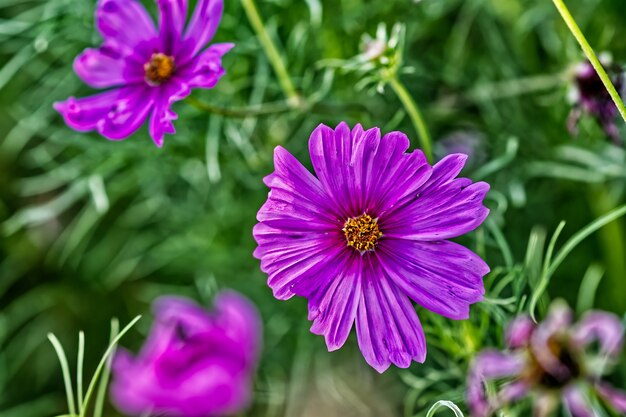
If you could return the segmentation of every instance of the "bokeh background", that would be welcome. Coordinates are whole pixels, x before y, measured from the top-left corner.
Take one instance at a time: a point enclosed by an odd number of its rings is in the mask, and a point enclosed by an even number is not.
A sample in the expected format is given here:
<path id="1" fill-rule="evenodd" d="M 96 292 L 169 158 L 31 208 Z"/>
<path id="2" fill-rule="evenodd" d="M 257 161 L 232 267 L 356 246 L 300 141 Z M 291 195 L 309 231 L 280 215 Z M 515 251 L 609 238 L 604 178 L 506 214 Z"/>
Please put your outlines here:
<path id="1" fill-rule="evenodd" d="M 136 350 L 150 327 L 149 303 L 161 294 L 184 294 L 210 305 L 213 294 L 222 287 L 238 290 L 257 303 L 265 323 L 264 353 L 255 386 L 255 401 L 247 416 L 423 416 L 436 399 L 453 400 L 462 407 L 466 364 L 479 348 L 500 343 L 503 326 L 536 289 L 540 265 L 549 239 L 561 220 L 567 222 L 556 247 L 594 219 L 625 202 L 626 155 L 622 147 L 613 145 L 592 118 L 582 118 L 579 135 L 573 138 L 566 129 L 572 68 L 584 58 L 549 0 L 258 0 L 269 32 L 283 52 L 290 75 L 303 97 L 320 97 L 320 105 L 305 113 L 296 111 L 259 117 L 233 118 L 202 112 L 183 102 L 176 104 L 178 134 L 167 138 L 163 150 L 154 147 L 145 128 L 124 142 L 110 142 L 94 134 L 81 134 L 70 130 L 52 108 L 52 102 L 92 93 L 72 71 L 72 60 L 82 49 L 101 43 L 93 21 L 95 0 L 0 0 L 0 416 L 5 417 L 48 417 L 66 412 L 60 367 L 45 334 L 56 333 L 74 362 L 78 330 L 87 332 L 86 373 L 92 372 L 107 344 L 111 317 L 125 323 L 138 314 L 146 315 L 121 343 Z M 477 149 L 465 174 L 493 185 L 486 202 L 493 212 L 483 227 L 460 241 L 480 253 L 494 270 L 486 279 L 488 300 L 474 307 L 470 322 L 452 322 L 422 311 L 430 352 L 425 364 L 380 375 L 365 365 L 353 334 L 342 351 L 327 354 L 323 338 L 309 334 L 305 300 L 275 301 L 252 254 L 255 244 L 251 234 L 256 212 L 268 194 L 261 179 L 272 170 L 272 149 L 280 143 L 308 166 L 307 139 L 314 126 L 345 121 L 406 132 L 417 146 L 417 137 L 398 99 L 388 87 L 383 93 L 354 89 L 361 75 L 326 65 L 331 59 L 348 59 L 358 54 L 363 33 L 374 34 L 380 22 L 406 24 L 405 65 L 415 70 L 401 78 L 423 111 L 430 131 L 437 142 L 452 134 L 474 135 Z M 546 294 L 567 299 L 579 311 L 594 306 L 624 315 L 626 311 L 625 222 L 615 221 L 580 244 L 557 270 Z M 284 100 L 277 81 L 238 1 L 226 0 L 224 17 L 215 41 L 234 41 L 238 46 L 224 59 L 227 74 L 213 91 L 194 91 L 194 98 L 222 107 L 240 107 Z M 567 2 L 595 50 L 611 52 L 616 63 L 626 63 L 626 6 L 623 0 L 574 0 Z M 626 366 L 621 366 L 614 383 L 626 386 Z M 541 317 L 548 299 L 544 295 L 537 311 Z M 107 407 L 106 416 L 117 416 L 115 409 Z"/>

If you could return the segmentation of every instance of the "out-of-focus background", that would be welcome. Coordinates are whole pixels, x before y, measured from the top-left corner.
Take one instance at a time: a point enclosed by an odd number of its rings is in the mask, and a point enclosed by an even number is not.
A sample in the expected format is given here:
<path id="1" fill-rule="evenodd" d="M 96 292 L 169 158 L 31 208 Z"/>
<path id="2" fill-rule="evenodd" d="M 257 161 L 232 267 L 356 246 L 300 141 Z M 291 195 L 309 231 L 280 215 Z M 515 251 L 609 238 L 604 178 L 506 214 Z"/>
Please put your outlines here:
<path id="1" fill-rule="evenodd" d="M 258 0 L 270 34 L 284 53 L 290 75 L 305 98 L 315 94 L 323 103 L 310 113 L 291 112 L 260 117 L 230 118 L 207 114 L 181 102 L 175 105 L 177 135 L 167 137 L 163 149 L 156 149 L 144 128 L 128 140 L 113 143 L 95 134 L 80 134 L 69 129 L 52 107 L 52 102 L 93 93 L 71 70 L 76 54 L 101 42 L 93 22 L 95 0 L 0 0 L 0 416 L 5 417 L 46 417 L 65 413 L 61 371 L 46 333 L 56 333 L 74 363 L 78 330 L 87 332 L 86 372 L 91 373 L 107 345 L 111 317 L 125 323 L 138 314 L 146 315 L 121 343 L 136 350 L 150 327 L 149 303 L 161 294 L 184 294 L 208 306 L 217 289 L 232 288 L 248 296 L 260 309 L 265 326 L 265 343 L 250 416 L 423 416 L 435 400 L 444 399 L 462 403 L 467 363 L 478 349 L 500 342 L 503 325 L 536 288 L 539 268 L 549 240 L 561 219 L 567 222 L 557 246 L 600 215 L 625 202 L 626 155 L 622 146 L 615 146 L 591 117 L 582 117 L 577 138 L 567 131 L 573 69 L 584 58 L 549 0 Z M 305 300 L 275 301 L 252 254 L 255 244 L 251 233 L 257 211 L 268 194 L 261 180 L 272 170 L 272 149 L 280 143 L 308 166 L 307 139 L 314 126 L 345 121 L 406 132 L 417 146 L 417 137 L 398 99 L 389 88 L 382 93 L 354 88 L 362 76 L 327 64 L 333 59 L 349 59 L 359 53 L 362 34 L 374 34 L 380 22 L 406 24 L 405 66 L 414 70 L 400 77 L 422 109 L 441 156 L 449 143 L 469 135 L 475 151 L 464 174 L 493 185 L 486 202 L 493 212 L 482 228 L 460 240 L 483 256 L 494 270 L 486 279 L 488 300 L 472 308 L 472 321 L 453 322 L 419 310 L 428 337 L 429 355 L 425 364 L 380 375 L 365 365 L 353 334 L 341 351 L 327 353 L 323 338 L 309 334 Z M 580 244 L 557 271 L 546 292 L 552 297 L 563 297 L 581 311 L 593 306 L 623 314 L 626 310 L 626 228 L 617 220 Z M 238 44 L 223 60 L 228 73 L 214 90 L 194 91 L 193 97 L 221 107 L 239 107 L 283 100 L 277 81 L 238 1 L 226 0 L 224 17 L 215 39 Z M 616 64 L 626 63 L 626 14 L 623 0 L 574 0 L 567 2 L 595 50 L 610 52 Z M 614 382 L 626 386 L 626 366 Z M 541 316 L 547 302 L 541 301 L 538 310 Z M 117 416 L 111 406 L 105 415 Z"/>

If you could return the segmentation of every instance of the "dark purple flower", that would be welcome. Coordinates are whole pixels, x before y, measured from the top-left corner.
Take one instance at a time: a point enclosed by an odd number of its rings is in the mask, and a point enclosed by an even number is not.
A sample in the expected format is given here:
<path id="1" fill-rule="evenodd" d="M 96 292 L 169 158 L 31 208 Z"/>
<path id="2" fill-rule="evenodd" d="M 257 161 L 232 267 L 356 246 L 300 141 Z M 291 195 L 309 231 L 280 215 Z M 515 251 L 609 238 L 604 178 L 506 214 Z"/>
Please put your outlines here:
<path id="1" fill-rule="evenodd" d="M 619 391 L 602 380 L 607 368 L 620 354 L 623 342 L 624 328 L 619 319 L 612 314 L 599 311 L 588 312 L 577 324 L 572 323 L 572 312 L 564 303 L 557 301 L 552 306 L 546 319 L 537 326 L 528 316 L 521 316 L 512 322 L 506 332 L 507 351 L 485 350 L 477 356 L 470 370 L 468 378 L 468 403 L 473 417 L 488 417 L 500 408 L 529 396 L 534 398 L 534 417 L 545 417 L 551 415 L 557 408 L 561 399 L 573 417 L 592 417 L 598 415 L 588 395 L 596 395 L 620 413 L 626 413 L 626 392 Z M 494 396 L 488 396 L 485 383 L 495 382 L 501 379 L 509 380 Z M 591 348 L 595 344 L 600 347 L 596 353 Z"/>
<path id="2" fill-rule="evenodd" d="M 351 130 L 344 122 L 335 129 L 322 125 L 314 130 L 309 141 L 309 151 L 317 178 L 308 171 L 284 148 L 277 146 L 274 156 L 275 171 L 263 180 L 270 189 L 268 200 L 258 212 L 254 235 L 258 245 L 253 255 L 261 260 L 261 269 L 269 275 L 268 283 L 277 299 L 286 300 L 296 295 L 308 298 L 312 333 L 324 335 L 329 350 L 336 350 L 344 344 L 355 322 L 359 347 L 367 362 L 380 373 L 392 364 L 407 368 L 413 360 L 423 363 L 426 353 L 424 333 L 411 300 L 436 313 L 452 319 L 467 319 L 471 304 L 482 300 L 484 292 L 482 277 L 490 270 L 481 258 L 461 245 L 448 241 L 478 227 L 489 214 L 482 201 L 489 188 L 488 184 L 457 177 L 466 159 L 465 154 L 450 155 L 431 168 L 421 151 L 405 153 L 411 143 L 403 133 L 393 132 L 382 137 L 378 128 L 365 131 L 359 124 Z"/>
<path id="3" fill-rule="evenodd" d="M 608 136 L 612 138 L 614 142 L 620 142 L 620 138 L 618 129 L 615 123 L 615 118 L 618 114 L 618 110 L 610 95 L 596 71 L 589 61 L 585 61 L 577 66 L 575 75 L 573 95 L 574 107 L 570 115 L 568 122 L 568 127 L 572 134 L 577 134 L 577 125 L 583 111 L 595 118 Z M 610 78 L 616 89 L 620 93 L 624 86 L 624 77 L 620 68 L 612 63 L 610 59 L 605 56 L 601 58 L 602 64 Z"/>
<path id="4" fill-rule="evenodd" d="M 248 405 L 251 395 L 251 385 L 258 358 L 261 340 L 261 324 L 257 310 L 246 299 L 234 292 L 224 292 L 215 297 L 215 312 L 210 313 L 188 299 L 173 297 L 159 298 L 154 305 L 155 320 L 149 337 L 138 356 L 134 357 L 124 350 L 117 351 L 113 365 L 113 381 L 111 387 L 111 399 L 120 411 L 132 416 L 155 415 L 165 415 L 173 417 L 206 417 L 237 413 Z"/>
<path id="5" fill-rule="evenodd" d="M 221 57 L 232 48 L 233 44 L 216 44 L 204 49 L 217 30 L 223 11 L 223 0 L 199 0 L 189 23 L 185 29 L 189 0 L 157 0 L 160 16 L 159 29 L 138 0 L 99 0 L 96 11 L 96 24 L 105 42 L 99 49 L 86 49 L 74 62 L 75 73 L 86 83 L 95 88 L 112 88 L 100 94 L 80 99 L 71 97 L 64 102 L 55 103 L 54 108 L 60 112 L 69 126 L 78 131 L 97 131 L 108 139 L 117 140 L 124 139 L 133 134 L 149 116 L 149 132 L 157 147 L 163 146 L 164 135 L 176 133 L 172 121 L 178 117 L 171 109 L 172 104 L 187 97 L 193 88 L 213 88 L 225 72 L 221 65 Z"/>

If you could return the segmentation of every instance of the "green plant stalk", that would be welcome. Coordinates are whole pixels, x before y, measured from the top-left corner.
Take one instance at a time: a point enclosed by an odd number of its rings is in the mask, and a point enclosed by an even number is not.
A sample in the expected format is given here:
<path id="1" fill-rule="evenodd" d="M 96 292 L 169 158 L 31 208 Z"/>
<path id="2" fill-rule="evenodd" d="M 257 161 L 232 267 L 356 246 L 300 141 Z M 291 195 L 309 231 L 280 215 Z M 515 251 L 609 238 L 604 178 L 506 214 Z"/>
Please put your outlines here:
<path id="1" fill-rule="evenodd" d="M 245 118 L 254 116 L 258 117 L 289 112 L 292 108 L 286 102 L 270 103 L 253 107 L 227 108 L 218 106 L 201 101 L 193 97 L 188 97 L 185 101 L 192 106 L 207 113 L 233 118 Z"/>
<path id="2" fill-rule="evenodd" d="M 73 393 L 73 389 L 71 379 L 67 358 L 61 344 L 54 334 L 50 333 L 47 336 L 54 348 L 59 360 L 62 371 L 66 394 L 67 400 L 68 410 L 71 416 L 76 415 L 76 411 Z"/>
<path id="3" fill-rule="evenodd" d="M 420 111 L 416 103 L 402 83 L 401 83 L 398 78 L 395 74 L 387 80 L 402 103 L 409 116 L 414 127 L 419 137 L 422 149 L 428 160 L 431 162 L 433 161 L 431 139 L 426 124 Z"/>
<path id="4" fill-rule="evenodd" d="M 77 382 L 77 400 L 79 414 L 83 407 L 83 367 L 84 359 L 85 341 L 84 332 L 80 330 L 79 335 L 78 351 L 77 360 L 77 374 L 76 378 Z"/>
<path id="5" fill-rule="evenodd" d="M 94 406 L 94 410 L 93 417 L 102 417 L 103 412 L 106 393 L 106 389 L 110 378 L 111 370 L 111 366 L 112 360 L 114 355 L 110 355 L 105 368 L 100 379 L 95 402 Z M 119 332 L 119 322 L 115 318 L 111 320 L 110 336 L 109 343 L 113 343 Z"/>
<path id="6" fill-rule="evenodd" d="M 623 295 L 626 289 L 624 279 L 626 276 L 626 265 L 624 259 L 624 255 L 626 248 L 622 231 L 623 229 L 623 223 L 620 219 L 616 219 L 599 230 L 598 235 L 606 266 L 606 276 L 605 280 L 606 288 L 611 288 L 607 295 L 610 308 L 616 311 L 626 311 L 626 299 Z M 600 185 L 591 189 L 589 196 L 589 202 L 592 210 L 595 216 L 600 216 L 610 211 L 615 208 L 615 204 L 608 191 L 605 186 Z"/>
<path id="7" fill-rule="evenodd" d="M 625 123 L 626 121 L 626 108 L 620 96 L 599 60 L 566 6 L 563 0 L 552 0 L 555 6 L 568 27 L 570 31 L 580 45 L 587 58 L 597 72 L 605 87 L 609 93 Z"/>
<path id="8" fill-rule="evenodd" d="M 301 100 L 291 80 L 283 60 L 278 50 L 271 39 L 267 31 L 257 8 L 253 0 L 240 0 L 250 23 L 256 33 L 259 40 L 278 78 L 279 83 L 289 103 L 293 107 L 297 107 L 301 104 Z"/>

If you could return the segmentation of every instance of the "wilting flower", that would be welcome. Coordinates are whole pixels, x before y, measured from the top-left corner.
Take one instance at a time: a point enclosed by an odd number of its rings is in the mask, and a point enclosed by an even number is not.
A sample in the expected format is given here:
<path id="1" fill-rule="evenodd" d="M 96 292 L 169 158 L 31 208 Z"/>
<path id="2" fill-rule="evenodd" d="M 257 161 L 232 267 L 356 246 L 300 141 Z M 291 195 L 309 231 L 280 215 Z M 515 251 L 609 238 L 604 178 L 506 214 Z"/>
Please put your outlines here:
<path id="1" fill-rule="evenodd" d="M 138 0 L 99 0 L 96 11 L 96 24 L 105 41 L 99 49 L 86 49 L 74 62 L 75 73 L 86 83 L 95 88 L 112 88 L 107 91 L 90 97 L 79 99 L 71 97 L 64 102 L 55 103 L 54 108 L 60 112 L 69 126 L 78 131 L 97 131 L 108 139 L 119 140 L 131 136 L 149 116 L 149 132 L 156 145 L 162 147 L 165 134 L 176 133 L 172 121 L 178 117 L 171 109 L 172 104 L 187 97 L 193 88 L 213 88 L 225 72 L 221 65 L 221 57 L 235 45 L 228 43 L 216 44 L 204 49 L 215 33 L 220 22 L 223 9 L 223 0 L 199 0 L 189 24 L 185 29 L 189 0 L 157 0 L 160 16 L 158 31 L 152 19 Z"/>
<path id="2" fill-rule="evenodd" d="M 124 350 L 117 351 L 113 364 L 113 380 L 111 388 L 111 400 L 123 412 L 133 416 L 154 415 L 165 415 L 175 417 L 206 417 L 237 413 L 247 406 L 250 400 L 252 379 L 258 359 L 261 334 L 261 326 L 259 316 L 254 306 L 241 296 L 233 292 L 224 292 L 215 297 L 215 312 L 209 313 L 190 300 L 176 297 L 165 297 L 157 300 L 154 305 L 155 321 L 149 337 L 138 356 L 134 357 Z"/>
<path id="3" fill-rule="evenodd" d="M 268 199 L 258 212 L 258 222 L 253 231 L 258 247 L 253 254 L 261 260 L 261 269 L 269 275 L 268 283 L 277 299 L 286 300 L 296 295 L 308 298 L 312 333 L 324 335 L 329 350 L 336 350 L 344 344 L 355 321 L 358 343 L 366 361 L 381 373 L 392 364 L 407 368 L 412 360 L 423 362 L 426 354 L 424 333 L 411 301 L 443 316 L 454 319 L 467 319 L 470 304 L 482 300 L 484 292 L 482 278 L 490 269 L 474 252 L 445 239 L 457 237 L 478 227 L 489 213 L 482 203 L 489 184 L 456 177 L 464 165 L 465 155 L 450 155 L 431 168 L 420 150 L 406 153 L 410 142 L 404 133 L 393 132 L 381 137 L 379 129 L 364 130 L 359 124 L 352 129 L 342 122 L 336 129 L 321 125 L 313 131 L 309 141 L 309 151 L 317 178 L 311 174 L 284 148 L 277 146 L 274 156 L 275 171 L 264 180 L 270 191 Z"/>
<path id="4" fill-rule="evenodd" d="M 486 154 L 485 149 L 486 141 L 483 135 L 479 132 L 469 130 L 465 131 L 460 130 L 451 133 L 436 142 L 434 152 L 436 157 L 440 159 L 450 154 L 457 153 L 467 154 L 468 158 L 465 168 L 476 167 L 486 161 Z"/>
<path id="5" fill-rule="evenodd" d="M 565 303 L 556 301 L 552 306 L 546 319 L 537 325 L 527 316 L 518 317 L 509 325 L 506 335 L 508 351 L 486 350 L 477 356 L 468 376 L 468 403 L 474 417 L 484 417 L 492 415 L 497 409 L 532 395 L 534 402 L 534 417 L 549 416 L 558 407 L 560 398 L 573 417 L 592 417 L 598 415 L 589 396 L 598 396 L 620 413 L 626 413 L 626 392 L 618 391 L 602 379 L 608 365 L 618 357 L 622 348 L 624 328 L 617 317 L 609 313 L 598 311 L 590 311 L 576 324 L 572 323 L 572 313 Z M 500 379 L 510 380 L 492 397 L 486 393 L 485 384 Z M 595 353 L 592 348 L 596 343 L 600 349 Z"/>
<path id="6" fill-rule="evenodd" d="M 612 138 L 614 142 L 620 142 L 619 132 L 616 124 L 615 119 L 618 114 L 618 110 L 610 95 L 596 71 L 588 60 L 579 64 L 575 71 L 574 87 L 571 93 L 571 98 L 574 104 L 574 108 L 570 114 L 568 122 L 568 128 L 572 134 L 576 134 L 578 121 L 583 111 L 595 118 L 608 136 Z M 618 92 L 620 92 L 624 86 L 624 75 L 620 68 L 612 63 L 611 57 L 603 53 L 600 57 L 602 64 Z"/>

